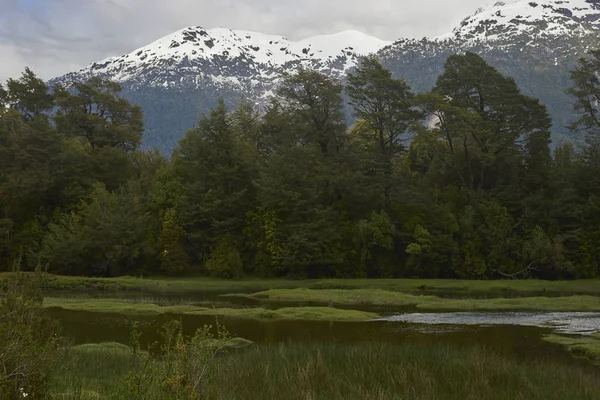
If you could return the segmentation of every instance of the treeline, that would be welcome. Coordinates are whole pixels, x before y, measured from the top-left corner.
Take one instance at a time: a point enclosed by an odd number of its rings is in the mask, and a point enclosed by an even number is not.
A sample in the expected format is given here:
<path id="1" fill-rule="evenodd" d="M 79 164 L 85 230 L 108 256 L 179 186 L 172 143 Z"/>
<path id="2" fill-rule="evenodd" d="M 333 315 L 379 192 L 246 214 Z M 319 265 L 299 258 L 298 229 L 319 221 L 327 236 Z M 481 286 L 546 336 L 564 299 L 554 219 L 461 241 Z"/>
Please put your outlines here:
<path id="1" fill-rule="evenodd" d="M 143 130 L 142 111 L 122 98 L 117 84 L 96 78 L 69 88 L 49 87 L 29 70 L 0 89 L 0 269 L 8 270 L 17 263 L 28 269 L 40 266 L 54 273 L 83 275 L 200 274 L 229 277 L 247 275 L 301 277 L 434 277 L 479 279 L 530 277 L 555 279 L 594 277 L 600 272 L 600 121 L 598 115 L 600 52 L 593 52 L 571 73 L 577 118 L 571 128 L 587 139 L 582 149 L 563 142 L 550 151 L 550 120 L 544 104 L 521 93 L 513 79 L 503 76 L 474 53 L 450 56 L 433 90 L 415 95 L 403 80 L 396 79 L 375 60 L 367 58 L 349 76 L 346 85 L 317 72 L 305 70 L 284 76 L 277 94 L 261 114 L 249 103 L 230 113 L 222 103 L 183 138 L 169 161 L 155 151 L 142 152 L 139 148 Z M 345 124 L 344 98 L 348 99 L 358 122 L 349 127 Z"/>

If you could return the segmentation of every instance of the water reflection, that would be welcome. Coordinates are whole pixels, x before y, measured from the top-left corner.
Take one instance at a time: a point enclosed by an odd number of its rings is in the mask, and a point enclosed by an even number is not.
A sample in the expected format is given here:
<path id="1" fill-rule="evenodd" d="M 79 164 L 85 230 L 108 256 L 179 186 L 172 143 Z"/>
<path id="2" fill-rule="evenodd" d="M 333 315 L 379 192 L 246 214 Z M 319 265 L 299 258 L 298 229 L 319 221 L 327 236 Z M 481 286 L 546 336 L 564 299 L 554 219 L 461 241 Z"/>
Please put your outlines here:
<path id="1" fill-rule="evenodd" d="M 499 325 L 495 326 L 459 325 L 435 325 L 393 321 L 347 322 L 303 321 L 263 321 L 234 318 L 219 318 L 219 322 L 225 326 L 232 334 L 260 343 L 299 342 L 320 342 L 329 341 L 345 343 L 368 342 L 409 343 L 449 343 L 460 346 L 469 346 L 475 344 L 493 348 L 497 350 L 539 357 L 549 347 L 540 340 L 541 335 L 551 330 L 530 326 L 519 326 Z M 215 324 L 215 318 L 203 316 L 180 316 L 164 314 L 159 316 L 130 318 L 116 315 L 57 309 L 49 309 L 49 313 L 60 320 L 63 327 L 63 333 L 76 344 L 112 341 L 128 344 L 131 330 L 134 325 L 138 325 L 142 333 L 142 345 L 160 341 L 159 329 L 170 319 L 176 319 L 182 322 L 185 332 L 190 334 L 205 324 Z"/>
<path id="2" fill-rule="evenodd" d="M 578 312 L 505 312 L 459 312 L 455 313 L 411 313 L 389 316 L 379 319 L 379 321 L 388 321 L 410 323 L 414 324 L 468 326 L 507 325 L 547 327 L 558 333 L 573 334 L 591 334 L 600 331 L 600 313 Z"/>

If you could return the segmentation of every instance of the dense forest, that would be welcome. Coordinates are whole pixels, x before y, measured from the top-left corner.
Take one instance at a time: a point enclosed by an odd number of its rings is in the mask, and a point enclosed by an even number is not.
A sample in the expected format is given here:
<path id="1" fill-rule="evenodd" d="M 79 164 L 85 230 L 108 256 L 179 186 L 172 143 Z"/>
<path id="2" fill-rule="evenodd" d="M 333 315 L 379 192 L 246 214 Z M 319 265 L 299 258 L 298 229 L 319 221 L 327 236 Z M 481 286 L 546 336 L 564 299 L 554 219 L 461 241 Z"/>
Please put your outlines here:
<path id="1" fill-rule="evenodd" d="M 41 268 L 57 274 L 101 276 L 202 274 L 232 278 L 246 275 L 300 277 L 429 277 L 480 279 L 527 277 L 558 279 L 593 277 L 600 273 L 600 119 L 597 102 L 600 97 L 600 53 L 592 51 L 571 74 L 575 106 L 572 130 L 586 139 L 583 149 L 567 143 L 550 144 L 551 121 L 543 103 L 522 94 L 513 79 L 503 76 L 475 53 L 449 56 L 433 90 L 416 95 L 403 80 L 396 79 L 374 59 L 365 58 L 344 84 L 312 70 L 301 70 L 283 77 L 278 93 L 261 113 L 250 103 L 230 111 L 221 103 L 182 139 L 169 160 L 155 151 L 143 152 L 139 149 L 143 133 L 142 110 L 120 97 L 120 85 L 97 78 L 69 87 L 49 87 L 30 70 L 0 86 L 0 270 Z M 344 113 L 345 99 L 351 104 L 357 123 L 347 127 Z"/>

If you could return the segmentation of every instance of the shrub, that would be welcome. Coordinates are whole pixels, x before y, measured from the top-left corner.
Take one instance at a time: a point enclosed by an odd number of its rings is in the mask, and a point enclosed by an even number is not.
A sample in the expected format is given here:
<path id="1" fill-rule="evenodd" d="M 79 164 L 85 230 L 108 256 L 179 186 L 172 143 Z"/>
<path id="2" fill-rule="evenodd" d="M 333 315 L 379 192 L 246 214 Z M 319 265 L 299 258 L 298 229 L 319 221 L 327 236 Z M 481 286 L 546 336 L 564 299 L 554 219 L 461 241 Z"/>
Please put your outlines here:
<path id="1" fill-rule="evenodd" d="M 235 245 L 231 235 L 227 235 L 220 240 L 207 261 L 205 267 L 208 273 L 214 276 L 225 278 L 236 278 L 241 276 L 243 271 L 243 263 L 240 254 Z"/>
<path id="2" fill-rule="evenodd" d="M 0 294 L 0 366 L 0 399 L 10 399 L 23 398 L 44 399 L 49 398 L 49 388 L 50 376 L 58 347 L 58 324 L 46 315 L 42 305 L 43 299 L 40 288 L 42 284 L 42 275 L 39 271 L 33 275 L 27 275 L 18 271 L 10 275 Z"/>
<path id="3" fill-rule="evenodd" d="M 134 329 L 133 340 L 134 349 L 133 358 L 133 367 L 125 379 L 125 386 L 126 398 L 133 400 L 142 399 L 197 400 L 205 398 L 208 394 L 209 387 L 206 383 L 213 379 L 216 372 L 215 355 L 231 347 L 231 337 L 220 324 L 216 324 L 217 334 L 213 334 L 213 326 L 205 326 L 197 331 L 190 339 L 183 336 L 181 323 L 177 321 L 171 321 L 164 326 L 162 334 L 163 338 L 163 343 L 157 354 L 151 354 L 141 351 L 139 344 L 139 335 Z"/>

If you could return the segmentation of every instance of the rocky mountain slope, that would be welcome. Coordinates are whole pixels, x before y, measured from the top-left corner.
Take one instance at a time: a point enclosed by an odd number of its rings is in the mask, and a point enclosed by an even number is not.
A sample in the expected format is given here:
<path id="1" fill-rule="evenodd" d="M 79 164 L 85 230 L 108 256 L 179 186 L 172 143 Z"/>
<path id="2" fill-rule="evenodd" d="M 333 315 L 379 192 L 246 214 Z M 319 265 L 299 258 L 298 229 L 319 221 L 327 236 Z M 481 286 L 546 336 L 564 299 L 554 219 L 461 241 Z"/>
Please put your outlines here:
<path id="1" fill-rule="evenodd" d="M 497 2 L 481 8 L 463 20 L 461 24 L 448 34 L 432 39 L 402 39 L 378 53 L 382 63 L 396 75 L 404 78 L 417 91 L 426 90 L 434 85 L 436 78 L 443 70 L 444 61 L 451 54 L 469 51 L 479 54 L 503 73 L 514 78 L 524 93 L 540 99 L 548 108 L 553 120 L 553 143 L 557 144 L 564 140 L 571 140 L 571 134 L 564 126 L 573 121 L 572 98 L 565 92 L 570 86 L 569 71 L 575 67 L 578 59 L 591 49 L 600 48 L 600 0 L 508 0 Z"/>
<path id="2" fill-rule="evenodd" d="M 354 31 L 350 31 L 293 42 L 283 37 L 243 31 L 194 27 L 184 29 L 125 55 L 100 61 L 80 71 L 57 78 L 54 82 L 80 81 L 96 75 L 115 80 L 123 84 L 125 96 L 144 108 L 146 129 L 144 140 L 145 147 L 157 147 L 168 155 L 188 128 L 193 127 L 199 116 L 214 106 L 220 96 L 232 107 L 244 100 L 262 101 L 273 93 L 282 72 L 294 70 L 298 66 L 313 68 L 341 79 L 365 55 L 375 53 L 396 76 L 404 78 L 416 91 L 426 90 L 434 84 L 448 55 L 459 52 L 472 51 L 482 55 L 487 61 L 505 74 L 514 77 L 525 93 L 540 98 L 548 107 L 555 121 L 553 136 L 556 143 L 569 134 L 564 127 L 572 118 L 571 99 L 564 93 L 569 86 L 569 71 L 587 50 L 599 47 L 598 34 L 600 30 L 600 0 L 507 0 L 484 6 L 466 18 L 452 32 L 436 38 L 404 39 L 391 43 Z"/>
<path id="3" fill-rule="evenodd" d="M 124 96 L 143 107 L 145 115 L 146 133 L 144 139 L 145 147 L 157 147 L 168 155 L 188 129 L 192 128 L 202 113 L 207 113 L 221 96 L 233 108 L 243 100 L 264 101 L 271 95 L 283 72 L 295 70 L 299 66 L 315 69 L 332 76 L 343 78 L 347 71 L 356 65 L 361 57 L 376 52 L 391 43 L 354 31 L 347 31 L 332 35 L 320 36 L 296 42 L 290 41 L 284 37 L 253 32 L 224 29 L 205 29 L 201 27 L 190 27 L 174 33 L 123 56 L 114 57 L 95 63 L 80 71 L 58 78 L 53 81 L 66 83 L 85 80 L 94 75 L 117 81 L 124 85 Z"/>

